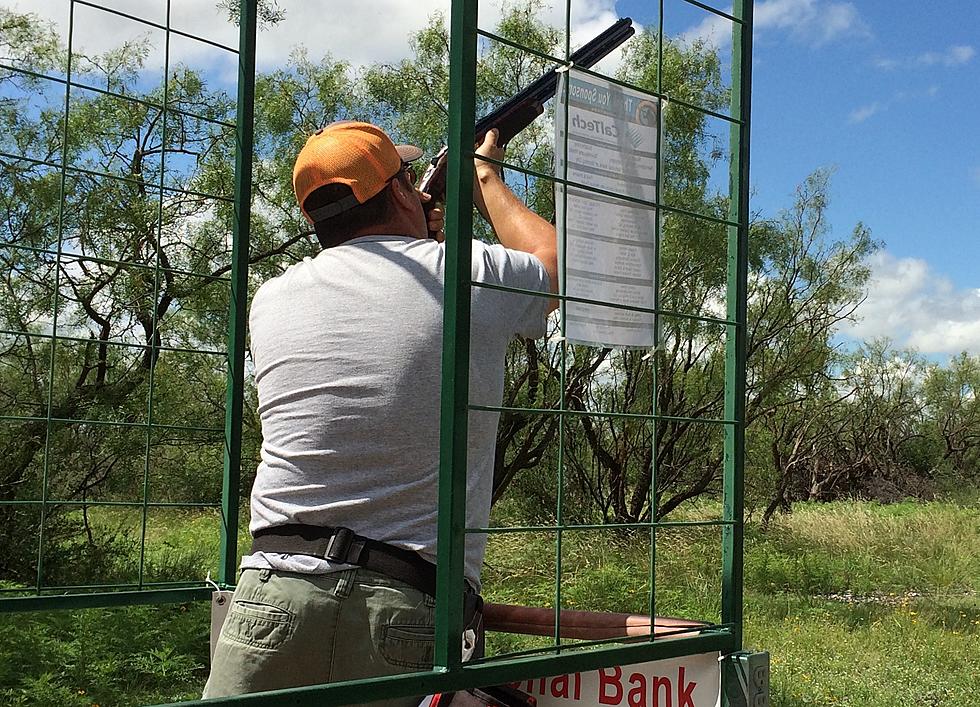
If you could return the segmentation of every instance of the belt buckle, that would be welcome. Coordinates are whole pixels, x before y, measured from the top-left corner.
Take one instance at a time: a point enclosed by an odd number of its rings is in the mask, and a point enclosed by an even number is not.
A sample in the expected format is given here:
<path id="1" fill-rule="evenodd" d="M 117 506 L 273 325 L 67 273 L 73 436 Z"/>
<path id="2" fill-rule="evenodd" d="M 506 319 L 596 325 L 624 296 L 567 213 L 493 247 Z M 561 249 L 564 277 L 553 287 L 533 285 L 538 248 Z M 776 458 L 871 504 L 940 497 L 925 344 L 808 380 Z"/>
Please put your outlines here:
<path id="1" fill-rule="evenodd" d="M 324 558 L 332 562 L 341 563 L 348 563 L 348 557 L 351 546 L 356 534 L 350 529 L 345 527 L 336 527 L 334 533 L 328 541 Z"/>

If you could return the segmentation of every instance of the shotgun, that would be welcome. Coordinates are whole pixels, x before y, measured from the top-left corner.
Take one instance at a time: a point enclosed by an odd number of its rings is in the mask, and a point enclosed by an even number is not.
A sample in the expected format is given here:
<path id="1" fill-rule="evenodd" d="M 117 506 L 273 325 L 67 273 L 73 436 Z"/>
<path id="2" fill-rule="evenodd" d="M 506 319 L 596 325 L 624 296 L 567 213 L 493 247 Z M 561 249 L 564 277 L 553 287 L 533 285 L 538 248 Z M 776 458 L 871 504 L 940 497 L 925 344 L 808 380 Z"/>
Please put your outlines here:
<path id="1" fill-rule="evenodd" d="M 556 93 L 558 78 L 557 65 L 493 111 L 477 121 L 474 134 L 476 143 L 480 144 L 491 129 L 498 128 L 498 144 L 503 147 L 520 132 L 530 125 L 544 110 L 544 104 Z M 573 65 L 588 68 L 593 66 L 636 33 L 629 17 L 620 20 L 569 56 L 569 62 Z M 445 201 L 448 154 L 448 148 L 444 145 L 429 164 L 418 185 L 418 189 L 432 197 L 423 207 L 427 213 L 436 204 Z M 430 237 L 435 238 L 436 234 L 430 231 Z"/>

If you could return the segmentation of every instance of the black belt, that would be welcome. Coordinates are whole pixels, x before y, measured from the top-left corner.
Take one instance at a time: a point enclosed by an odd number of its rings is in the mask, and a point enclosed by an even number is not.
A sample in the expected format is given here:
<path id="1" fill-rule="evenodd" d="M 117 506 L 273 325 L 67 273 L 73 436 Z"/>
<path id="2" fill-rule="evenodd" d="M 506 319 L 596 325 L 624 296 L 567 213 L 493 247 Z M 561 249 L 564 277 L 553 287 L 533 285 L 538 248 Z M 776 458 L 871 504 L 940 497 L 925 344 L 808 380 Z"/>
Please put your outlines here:
<path id="1" fill-rule="evenodd" d="M 436 592 L 436 566 L 413 551 L 395 546 L 358 535 L 347 527 L 327 527 L 299 524 L 286 524 L 258 530 L 253 534 L 252 553 L 259 552 L 308 555 L 322 558 L 332 562 L 360 566 L 403 582 L 435 598 Z"/>

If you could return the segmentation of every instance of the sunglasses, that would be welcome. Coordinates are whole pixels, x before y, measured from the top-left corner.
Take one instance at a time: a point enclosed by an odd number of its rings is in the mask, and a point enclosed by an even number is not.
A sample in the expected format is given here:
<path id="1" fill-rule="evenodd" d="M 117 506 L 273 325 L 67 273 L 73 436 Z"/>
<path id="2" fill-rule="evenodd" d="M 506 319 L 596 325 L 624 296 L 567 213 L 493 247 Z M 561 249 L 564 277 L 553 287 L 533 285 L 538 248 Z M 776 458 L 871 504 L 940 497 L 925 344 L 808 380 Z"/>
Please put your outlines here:
<path id="1" fill-rule="evenodd" d="M 402 163 L 401 168 L 392 175 L 384 184 L 389 184 L 402 174 L 407 174 L 412 185 L 415 185 L 417 178 L 417 173 L 414 167 L 408 163 Z"/>

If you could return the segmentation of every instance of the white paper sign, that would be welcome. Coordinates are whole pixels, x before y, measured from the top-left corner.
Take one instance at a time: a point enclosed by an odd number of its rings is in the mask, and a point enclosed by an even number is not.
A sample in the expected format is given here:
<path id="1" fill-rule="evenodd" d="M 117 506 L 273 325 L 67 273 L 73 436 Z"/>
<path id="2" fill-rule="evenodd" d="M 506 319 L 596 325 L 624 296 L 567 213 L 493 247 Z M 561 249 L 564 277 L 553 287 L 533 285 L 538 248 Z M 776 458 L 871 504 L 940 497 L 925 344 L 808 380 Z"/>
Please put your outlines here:
<path id="1" fill-rule="evenodd" d="M 707 653 L 627 666 L 607 668 L 595 671 L 524 681 L 513 685 L 536 698 L 538 707 L 565 707 L 572 704 L 582 707 L 617 705 L 625 707 L 716 707 L 720 706 L 721 672 L 718 653 Z"/>
<path id="2" fill-rule="evenodd" d="M 657 155 L 660 108 L 655 98 L 573 70 L 563 73 L 558 92 L 558 108 L 556 112 L 556 176 L 614 194 L 656 203 L 657 189 Z M 559 236 L 563 294 L 632 307 L 654 308 L 656 207 L 556 184 L 556 220 Z M 654 314 L 568 301 L 564 306 L 565 336 L 575 343 L 616 347 L 650 347 L 654 345 Z M 568 137 L 566 174 L 565 128 L 567 112 Z"/>

